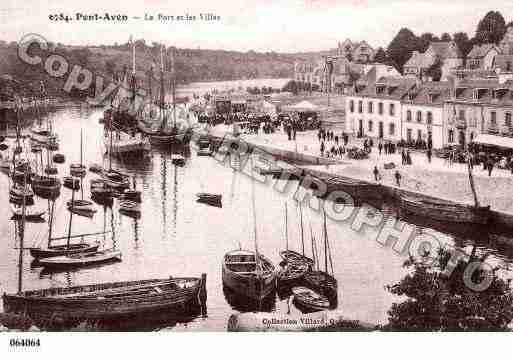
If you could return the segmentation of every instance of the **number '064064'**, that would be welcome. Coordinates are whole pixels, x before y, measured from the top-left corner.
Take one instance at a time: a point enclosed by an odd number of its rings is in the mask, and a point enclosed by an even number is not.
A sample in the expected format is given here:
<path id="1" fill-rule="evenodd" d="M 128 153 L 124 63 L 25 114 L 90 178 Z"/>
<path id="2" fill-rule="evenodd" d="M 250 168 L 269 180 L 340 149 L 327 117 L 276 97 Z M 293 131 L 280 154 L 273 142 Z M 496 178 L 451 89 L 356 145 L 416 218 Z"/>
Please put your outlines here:
<path id="1" fill-rule="evenodd" d="M 10 339 L 9 344 L 12 347 L 39 347 L 40 345 L 40 339 L 38 338 L 14 338 Z"/>

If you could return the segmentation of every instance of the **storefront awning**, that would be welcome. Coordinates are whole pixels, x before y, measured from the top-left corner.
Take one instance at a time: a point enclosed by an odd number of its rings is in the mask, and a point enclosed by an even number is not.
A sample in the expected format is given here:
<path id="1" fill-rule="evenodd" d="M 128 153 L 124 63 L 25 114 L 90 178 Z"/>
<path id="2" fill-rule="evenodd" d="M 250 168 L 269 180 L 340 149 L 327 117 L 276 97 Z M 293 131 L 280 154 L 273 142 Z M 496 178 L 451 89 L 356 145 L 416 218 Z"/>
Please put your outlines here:
<path id="1" fill-rule="evenodd" d="M 493 135 L 487 134 L 479 134 L 473 141 L 474 143 L 483 145 L 500 147 L 502 148 L 513 149 L 513 138 Z"/>

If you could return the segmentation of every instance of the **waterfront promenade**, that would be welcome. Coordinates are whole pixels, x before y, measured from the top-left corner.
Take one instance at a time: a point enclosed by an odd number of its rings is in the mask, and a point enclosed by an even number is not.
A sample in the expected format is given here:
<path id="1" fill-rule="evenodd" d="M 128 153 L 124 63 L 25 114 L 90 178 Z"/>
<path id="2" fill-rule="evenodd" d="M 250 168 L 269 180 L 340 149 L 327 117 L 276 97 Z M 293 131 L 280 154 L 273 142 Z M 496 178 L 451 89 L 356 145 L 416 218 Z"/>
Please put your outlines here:
<path id="1" fill-rule="evenodd" d="M 373 166 L 378 167 L 381 178 L 380 183 L 392 187 L 396 187 L 395 171 L 399 171 L 402 177 L 400 183 L 401 188 L 418 192 L 431 196 L 443 198 L 466 203 L 473 203 L 473 198 L 469 183 L 467 165 L 462 163 L 454 163 L 450 165 L 446 160 L 433 156 L 430 164 L 424 152 L 411 151 L 412 165 L 402 165 L 400 151 L 390 155 L 379 155 L 376 140 L 368 159 L 362 160 L 353 160 L 344 155 L 340 157 L 334 157 L 335 164 L 316 166 L 304 166 L 306 167 L 338 175 L 374 182 Z M 508 194 L 513 193 L 513 176 L 509 170 L 494 168 L 491 176 L 479 166 L 475 166 L 473 172 L 476 188 L 481 205 L 491 205 L 492 209 L 513 214 L 513 198 Z M 316 131 L 297 132 L 296 141 L 289 141 L 285 133 L 279 131 L 273 134 L 242 134 L 241 138 L 252 144 L 263 146 L 320 157 L 320 144 L 318 140 Z M 225 133 L 232 131 L 231 126 L 220 125 L 215 127 L 211 132 L 217 136 L 221 136 Z M 348 147 L 364 147 L 361 139 L 350 138 Z M 396 169 L 384 170 L 384 163 L 395 163 Z M 326 148 L 330 149 L 334 142 L 326 142 Z"/>

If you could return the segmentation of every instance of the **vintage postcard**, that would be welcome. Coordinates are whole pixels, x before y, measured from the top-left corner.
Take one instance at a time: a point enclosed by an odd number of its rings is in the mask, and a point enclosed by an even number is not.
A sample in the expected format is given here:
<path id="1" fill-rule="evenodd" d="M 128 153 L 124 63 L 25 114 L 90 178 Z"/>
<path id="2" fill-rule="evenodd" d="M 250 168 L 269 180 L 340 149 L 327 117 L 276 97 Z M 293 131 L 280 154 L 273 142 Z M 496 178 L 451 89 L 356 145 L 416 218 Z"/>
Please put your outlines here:
<path id="1" fill-rule="evenodd" d="M 140 2 L 3 0 L 0 6 L 0 308 L 0 329 L 10 348 L 36 348 L 42 344 L 38 332 L 363 332 L 455 332 L 510 331 L 513 317 L 513 92 L 513 7 L 506 1 L 471 2 L 467 1 L 409 0 L 187 1 L 149 0 Z"/>

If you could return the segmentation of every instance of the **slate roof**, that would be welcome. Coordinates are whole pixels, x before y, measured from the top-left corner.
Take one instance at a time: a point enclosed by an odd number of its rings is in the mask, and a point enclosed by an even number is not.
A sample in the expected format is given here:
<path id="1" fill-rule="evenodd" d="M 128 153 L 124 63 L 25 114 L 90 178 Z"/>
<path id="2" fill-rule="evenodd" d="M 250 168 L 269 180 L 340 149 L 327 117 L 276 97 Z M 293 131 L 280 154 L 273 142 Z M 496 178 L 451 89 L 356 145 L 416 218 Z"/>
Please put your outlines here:
<path id="1" fill-rule="evenodd" d="M 369 84 L 358 89 L 358 92 L 353 95 L 361 96 L 377 98 L 397 100 L 401 100 L 415 84 L 416 80 L 414 79 L 398 77 L 381 77 L 374 83 Z M 384 91 L 381 93 L 376 93 L 376 85 L 380 85 L 384 86 Z"/>
<path id="2" fill-rule="evenodd" d="M 462 82 L 456 86 L 456 101 L 464 101 L 487 104 L 492 104 L 502 106 L 513 106 L 513 81 L 507 81 L 501 84 L 496 80 L 473 80 Z M 479 91 L 479 98 L 474 100 L 474 92 L 477 88 Z M 496 99 L 493 94 L 495 90 L 496 94 Z"/>
<path id="3" fill-rule="evenodd" d="M 425 68 L 429 68 L 433 63 L 432 59 L 425 55 L 418 52 L 419 51 L 414 51 L 409 59 L 404 66 L 405 67 Z"/>
<path id="4" fill-rule="evenodd" d="M 444 101 L 448 100 L 451 96 L 450 85 L 446 80 L 442 82 L 425 82 L 411 90 L 409 92 L 412 96 L 411 101 L 409 96 L 404 96 L 404 102 L 409 103 L 423 105 L 423 104 L 438 105 L 443 105 Z"/>
<path id="5" fill-rule="evenodd" d="M 482 58 L 492 49 L 497 47 L 493 44 L 485 44 L 481 45 L 475 45 L 467 56 L 467 58 L 471 59 L 475 59 Z"/>

